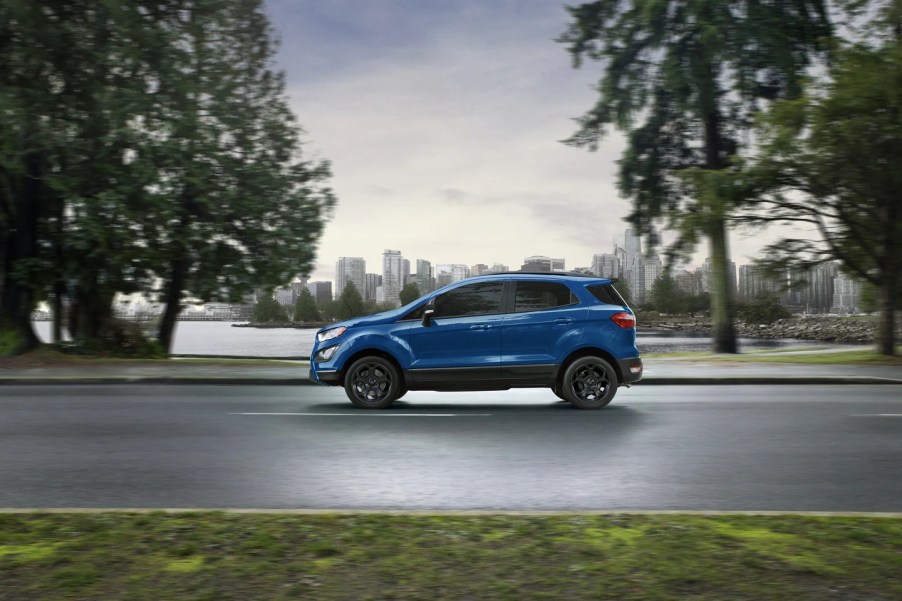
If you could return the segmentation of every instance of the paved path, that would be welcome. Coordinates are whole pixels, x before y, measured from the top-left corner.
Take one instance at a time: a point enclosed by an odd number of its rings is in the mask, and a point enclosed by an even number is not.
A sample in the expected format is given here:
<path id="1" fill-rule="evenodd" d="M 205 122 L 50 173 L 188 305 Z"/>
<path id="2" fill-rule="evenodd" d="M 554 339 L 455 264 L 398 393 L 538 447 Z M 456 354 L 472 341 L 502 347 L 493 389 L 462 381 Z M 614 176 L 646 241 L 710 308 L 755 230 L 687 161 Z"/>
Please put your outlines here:
<path id="1" fill-rule="evenodd" d="M 594 412 L 579 411 L 559 402 L 545 389 L 487 393 L 411 393 L 387 412 L 360 411 L 350 406 L 340 389 L 322 387 L 113 385 L 109 386 L 8 386 L 0 391 L 0 507 L 102 507 L 414 509 L 599 510 L 636 509 L 714 510 L 902 511 L 902 386 L 640 386 L 621 390 L 610 408 Z"/>

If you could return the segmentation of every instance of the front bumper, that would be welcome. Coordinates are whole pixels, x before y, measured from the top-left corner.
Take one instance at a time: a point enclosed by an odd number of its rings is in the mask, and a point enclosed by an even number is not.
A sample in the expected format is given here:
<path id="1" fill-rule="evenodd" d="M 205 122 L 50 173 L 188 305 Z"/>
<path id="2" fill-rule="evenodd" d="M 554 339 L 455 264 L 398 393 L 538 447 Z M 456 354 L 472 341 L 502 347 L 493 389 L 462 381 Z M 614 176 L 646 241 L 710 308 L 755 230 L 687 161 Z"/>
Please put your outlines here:
<path id="1" fill-rule="evenodd" d="M 314 382 L 325 385 L 339 385 L 340 383 L 339 373 L 335 371 L 315 371 L 312 367 L 309 371 L 309 378 Z"/>
<path id="2" fill-rule="evenodd" d="M 640 357 L 618 360 L 618 365 L 622 378 L 621 385 L 628 385 L 637 382 L 642 379 L 643 369 L 643 364 Z"/>

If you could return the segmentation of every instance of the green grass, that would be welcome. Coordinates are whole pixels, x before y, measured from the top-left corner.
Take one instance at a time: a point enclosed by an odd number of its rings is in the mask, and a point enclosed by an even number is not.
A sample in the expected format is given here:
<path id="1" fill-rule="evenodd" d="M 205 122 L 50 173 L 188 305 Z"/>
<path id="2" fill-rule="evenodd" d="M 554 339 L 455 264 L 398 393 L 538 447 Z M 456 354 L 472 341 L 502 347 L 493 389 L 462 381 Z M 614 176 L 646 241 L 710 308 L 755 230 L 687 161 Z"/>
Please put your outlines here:
<path id="1" fill-rule="evenodd" d="M 733 355 L 719 355 L 708 357 L 712 361 L 740 362 L 792 363 L 797 364 L 822 365 L 877 365 L 902 366 L 902 346 L 896 351 L 901 354 L 890 357 L 882 355 L 872 351 L 842 351 L 804 355 L 747 355 L 743 354 Z"/>
<path id="2" fill-rule="evenodd" d="M 304 515 L 198 513 L 176 514 L 153 513 L 47 514 L 0 514 L 0 597 L 22 601 L 52 599 L 131 600 L 391 600 L 438 599 L 510 600 L 651 599 L 819 601 L 826 598 L 890 600 L 902 598 L 902 519 L 857 517 L 642 515 L 448 516 L 366 514 Z"/>

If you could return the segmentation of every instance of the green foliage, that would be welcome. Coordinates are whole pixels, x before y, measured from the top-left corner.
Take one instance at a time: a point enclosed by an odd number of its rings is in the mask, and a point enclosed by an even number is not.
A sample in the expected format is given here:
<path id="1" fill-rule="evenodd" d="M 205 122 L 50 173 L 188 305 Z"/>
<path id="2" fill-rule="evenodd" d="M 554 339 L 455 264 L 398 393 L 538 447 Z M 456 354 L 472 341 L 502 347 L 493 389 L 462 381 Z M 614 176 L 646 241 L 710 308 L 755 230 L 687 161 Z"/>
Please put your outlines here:
<path id="1" fill-rule="evenodd" d="M 769 324 L 781 319 L 791 317 L 791 313 L 784 307 L 780 304 L 778 294 L 766 292 L 761 294 L 753 300 L 739 305 L 737 310 L 737 314 L 740 319 L 749 324 Z"/>
<path id="2" fill-rule="evenodd" d="M 309 290 L 306 286 L 302 287 L 294 308 L 293 321 L 298 322 L 319 322 L 322 318 L 316 304 L 315 300 Z"/>
<path id="3" fill-rule="evenodd" d="M 644 306 L 645 310 L 653 310 L 667 315 L 688 314 L 693 314 L 705 311 L 710 305 L 710 299 L 708 294 L 692 295 L 683 290 L 669 274 L 664 274 L 654 282 Z"/>
<path id="4" fill-rule="evenodd" d="M 620 161 L 619 188 L 634 203 L 629 221 L 654 244 L 657 240 L 655 222 L 663 218 L 678 237 L 668 252 L 672 255 L 687 254 L 704 237 L 710 241 L 712 264 L 712 312 L 717 350 L 735 352 L 728 279 L 726 221 L 737 205 L 748 200 L 748 189 L 731 173 L 752 119 L 765 101 L 800 95 L 802 77 L 814 53 L 824 50 L 824 39 L 832 33 L 824 0 L 795 0 L 772 3 L 749 3 L 715 0 L 684 2 L 678 0 L 642 1 L 613 0 L 592 2 L 568 8 L 573 21 L 559 41 L 566 44 L 577 68 L 586 59 L 600 62 L 605 70 L 597 87 L 600 99 L 578 122 L 580 128 L 566 143 L 595 150 L 611 126 L 627 133 L 627 147 Z"/>
<path id="5" fill-rule="evenodd" d="M 270 294 L 264 294 L 254 307 L 253 320 L 254 323 L 280 323 L 289 322 L 288 317 L 284 307 L 277 302 Z"/>
<path id="6" fill-rule="evenodd" d="M 141 292 L 157 297 L 168 307 L 160 326 L 160 341 L 169 346 L 177 314 L 186 295 L 202 301 L 236 301 L 251 290 L 276 286 L 311 269 L 316 243 L 336 201 L 326 183 L 330 176 L 328 162 L 304 160 L 300 128 L 288 105 L 283 75 L 274 68 L 275 40 L 260 0 L 174 0 L 165 2 L 70 0 L 50 3 L 12 0 L 0 4 L 0 215 L 0 307 L 0 324 L 25 319 L 36 301 L 57 290 L 71 301 L 71 328 L 80 339 L 99 339 L 117 293 Z"/>
<path id="7" fill-rule="evenodd" d="M 421 293 L 416 283 L 410 282 L 399 292 L 400 301 L 402 306 L 403 306 L 408 304 L 421 297 Z"/>
<path id="8" fill-rule="evenodd" d="M 748 222 L 761 225 L 776 223 L 799 224 L 816 229 L 818 236 L 785 238 L 768 247 L 770 267 L 805 266 L 835 259 L 840 261 L 843 271 L 877 289 L 882 317 L 878 335 L 881 351 L 892 355 L 895 349 L 893 310 L 898 308 L 902 292 L 902 202 L 898 201 L 902 183 L 902 145 L 902 36 L 877 47 L 853 46 L 838 53 L 827 82 L 812 88 L 807 96 L 797 100 L 780 102 L 760 120 L 759 133 L 762 155 L 747 170 L 748 177 L 762 192 L 757 203 L 742 217 Z"/>
<path id="9" fill-rule="evenodd" d="M 367 311 L 361 296 L 353 282 L 348 282 L 345 286 L 336 304 L 335 311 L 337 319 L 343 320 L 366 315 Z"/>

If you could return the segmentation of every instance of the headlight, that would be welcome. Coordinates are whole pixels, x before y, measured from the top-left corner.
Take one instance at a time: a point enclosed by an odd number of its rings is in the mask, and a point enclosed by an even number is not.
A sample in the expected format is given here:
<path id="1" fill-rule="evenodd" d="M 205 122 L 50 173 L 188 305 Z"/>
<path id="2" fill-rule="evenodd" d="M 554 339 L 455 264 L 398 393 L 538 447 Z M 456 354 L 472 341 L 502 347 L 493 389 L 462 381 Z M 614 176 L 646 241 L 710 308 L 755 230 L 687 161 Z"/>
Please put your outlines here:
<path id="1" fill-rule="evenodd" d="M 317 340 L 320 342 L 324 342 L 335 338 L 341 335 L 345 332 L 347 328 L 343 326 L 333 328 L 317 334 Z"/>

